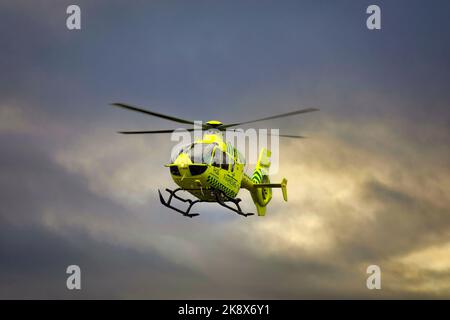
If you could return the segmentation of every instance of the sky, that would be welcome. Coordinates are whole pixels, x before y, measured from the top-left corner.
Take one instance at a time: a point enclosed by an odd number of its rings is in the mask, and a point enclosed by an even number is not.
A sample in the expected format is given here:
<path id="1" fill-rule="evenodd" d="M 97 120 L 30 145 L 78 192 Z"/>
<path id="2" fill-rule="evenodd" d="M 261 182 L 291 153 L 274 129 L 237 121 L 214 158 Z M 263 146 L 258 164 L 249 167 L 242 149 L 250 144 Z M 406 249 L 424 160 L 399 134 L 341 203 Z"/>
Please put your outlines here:
<path id="1" fill-rule="evenodd" d="M 0 299 L 325 299 L 450 299 L 450 41 L 449 1 L 402 0 L 390 1 L 341 0 L 317 1 L 110 1 L 2 0 L 0 10 Z M 319 112 L 259 123 L 256 128 L 279 128 L 282 133 L 306 135 L 308 140 L 280 140 L 280 169 L 272 181 L 288 178 L 288 203 L 276 189 L 265 217 L 240 217 L 212 204 L 201 204 L 199 217 L 189 220 L 160 205 L 156 190 L 175 186 L 166 167 L 174 143 L 167 135 L 125 136 L 115 133 L 119 130 L 152 130 L 174 128 L 179 125 L 109 106 L 118 100 L 191 120 L 219 119 L 225 123 L 243 121 L 309 107 L 321 108 Z M 366 28 L 366 8 L 373 3 L 381 7 L 382 30 L 371 31 Z M 66 267 L 75 264 L 81 267 L 82 290 L 66 289 Z M 66 6 L 76 3 L 81 9 L 81 30 L 66 29 Z M 380 266 L 382 290 L 367 290 L 367 266 Z M 250 196 L 242 189 L 243 209 L 254 210 Z"/>

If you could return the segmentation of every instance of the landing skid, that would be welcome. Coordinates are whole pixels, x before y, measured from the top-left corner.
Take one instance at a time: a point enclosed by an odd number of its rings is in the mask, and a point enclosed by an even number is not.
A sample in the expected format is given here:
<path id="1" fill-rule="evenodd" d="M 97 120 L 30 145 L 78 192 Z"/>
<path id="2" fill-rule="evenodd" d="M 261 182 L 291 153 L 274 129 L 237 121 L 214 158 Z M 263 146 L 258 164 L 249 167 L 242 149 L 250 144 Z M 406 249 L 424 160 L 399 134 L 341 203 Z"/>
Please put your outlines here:
<path id="1" fill-rule="evenodd" d="M 174 190 L 166 189 L 166 190 L 170 195 L 166 202 L 159 189 L 158 191 L 160 200 L 163 205 L 178 212 L 184 216 L 191 218 L 200 215 L 197 213 L 190 213 L 191 208 L 196 204 L 202 202 L 209 202 L 211 201 L 197 200 L 185 199 L 175 194 L 180 191 L 187 191 L 184 189 L 178 188 Z M 228 197 L 225 193 L 220 190 L 212 189 L 208 190 L 213 192 L 215 197 L 218 204 L 238 214 L 246 217 L 249 216 L 254 215 L 254 213 L 244 213 L 240 207 L 238 203 L 242 200 L 238 198 L 232 198 Z M 188 208 L 184 211 L 180 209 L 175 207 L 171 204 L 173 199 L 174 198 L 180 201 L 189 203 Z M 235 204 L 236 208 L 234 208 L 226 204 L 225 202 L 231 202 Z"/>
<path id="2" fill-rule="evenodd" d="M 197 213 L 189 213 L 191 209 L 195 204 L 199 202 L 204 202 L 201 200 L 197 200 L 185 199 L 180 197 L 176 195 L 176 192 L 184 190 L 180 188 L 179 188 L 174 190 L 166 189 L 166 190 L 170 195 L 168 201 L 166 202 L 159 189 L 158 191 L 160 200 L 163 205 L 178 212 L 187 217 L 193 218 L 194 217 L 200 215 Z M 184 211 L 175 207 L 171 205 L 173 198 L 175 198 L 183 202 L 188 202 L 189 204 L 188 208 Z"/>
<path id="3" fill-rule="evenodd" d="M 231 198 L 226 195 L 221 191 L 217 192 L 217 190 L 215 193 L 216 201 L 222 206 L 236 213 L 245 217 L 250 216 L 255 214 L 253 213 L 244 213 L 241 209 L 238 202 L 242 202 L 240 198 Z M 230 206 L 225 203 L 225 201 L 226 201 L 231 202 L 235 204 L 236 208 L 234 208 Z M 224 201 L 223 198 L 227 199 Z M 220 194 L 222 194 L 222 198 Z"/>

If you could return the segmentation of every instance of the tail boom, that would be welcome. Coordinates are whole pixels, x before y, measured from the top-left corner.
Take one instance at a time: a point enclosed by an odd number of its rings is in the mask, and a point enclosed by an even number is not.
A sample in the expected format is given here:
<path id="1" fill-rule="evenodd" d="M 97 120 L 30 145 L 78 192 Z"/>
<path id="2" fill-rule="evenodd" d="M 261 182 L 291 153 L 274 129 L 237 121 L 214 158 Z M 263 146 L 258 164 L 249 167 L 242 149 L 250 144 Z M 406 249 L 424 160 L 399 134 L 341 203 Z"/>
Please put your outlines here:
<path id="1" fill-rule="evenodd" d="M 258 162 L 255 168 L 252 178 L 244 174 L 241 184 L 241 187 L 249 190 L 257 210 L 259 216 L 264 216 L 266 212 L 266 208 L 272 197 L 272 188 L 281 188 L 282 190 L 284 200 L 287 201 L 287 181 L 285 178 L 279 183 L 270 183 L 269 175 L 268 174 L 270 166 L 270 151 L 264 148 L 261 151 Z"/>

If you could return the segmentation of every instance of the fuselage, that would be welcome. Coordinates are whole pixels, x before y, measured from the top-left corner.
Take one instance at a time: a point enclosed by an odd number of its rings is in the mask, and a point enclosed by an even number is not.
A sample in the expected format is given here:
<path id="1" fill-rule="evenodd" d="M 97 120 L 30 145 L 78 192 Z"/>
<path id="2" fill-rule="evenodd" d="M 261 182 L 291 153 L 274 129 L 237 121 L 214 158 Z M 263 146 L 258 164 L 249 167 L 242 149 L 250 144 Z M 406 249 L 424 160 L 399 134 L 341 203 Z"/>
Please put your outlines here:
<path id="1" fill-rule="evenodd" d="M 227 196 L 231 198 L 235 198 L 241 187 L 242 180 L 249 178 L 244 175 L 245 160 L 238 150 L 228 143 L 224 142 L 220 132 L 212 132 L 204 135 L 202 140 L 195 141 L 194 143 L 181 149 L 172 163 L 168 164 L 172 178 L 179 187 L 189 192 L 200 200 L 207 201 L 216 201 L 216 196 L 210 189 L 220 190 Z"/>

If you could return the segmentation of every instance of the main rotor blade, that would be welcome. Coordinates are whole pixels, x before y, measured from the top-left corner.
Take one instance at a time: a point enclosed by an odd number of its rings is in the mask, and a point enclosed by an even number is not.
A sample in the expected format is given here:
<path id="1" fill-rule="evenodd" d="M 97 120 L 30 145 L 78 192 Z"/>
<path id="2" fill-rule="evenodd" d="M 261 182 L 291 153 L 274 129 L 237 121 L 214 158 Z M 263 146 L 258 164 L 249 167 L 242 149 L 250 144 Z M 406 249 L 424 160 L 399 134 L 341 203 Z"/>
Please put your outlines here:
<path id="1" fill-rule="evenodd" d="M 168 130 L 164 130 L 144 131 L 120 131 L 117 133 L 126 134 L 157 134 L 172 133 L 176 131 L 178 129 L 166 129 Z M 281 134 L 277 135 L 277 136 L 281 137 L 303 139 L 307 137 L 296 135 L 292 135 Z M 189 129 L 182 129 L 192 133 L 195 129 L 191 128 Z M 235 131 L 237 131 L 233 129 L 231 129 L 229 130 Z"/>
<path id="2" fill-rule="evenodd" d="M 147 110 L 133 106 L 127 104 L 121 103 L 112 103 L 111 105 L 119 107 L 138 112 L 153 116 L 180 123 L 194 125 L 194 122 L 192 121 L 174 117 L 172 116 L 166 115 L 148 110 Z"/>
<path id="3" fill-rule="evenodd" d="M 297 135 L 291 135 L 281 134 L 277 134 L 276 136 L 288 138 L 305 139 L 308 137 Z M 242 132 L 235 129 L 228 129 L 227 131 Z M 275 137 L 275 134 L 274 135 Z"/>
<path id="4" fill-rule="evenodd" d="M 281 134 L 277 136 L 282 137 L 289 138 L 304 139 L 308 138 L 304 136 L 290 135 Z"/>
<path id="5" fill-rule="evenodd" d="M 282 114 L 267 117 L 249 121 L 238 123 L 230 124 L 226 124 L 220 127 L 220 129 L 224 129 L 235 126 L 247 124 L 257 122 L 274 119 L 291 116 L 299 114 L 312 112 L 317 111 L 319 111 L 319 109 L 313 108 L 306 108 L 308 109 L 303 109 Z"/>
<path id="6" fill-rule="evenodd" d="M 120 131 L 117 133 L 126 134 L 156 134 L 171 133 L 175 132 L 178 129 L 170 129 L 166 130 L 162 130 L 146 131 Z M 194 129 L 183 129 L 190 132 L 194 131 Z"/>

